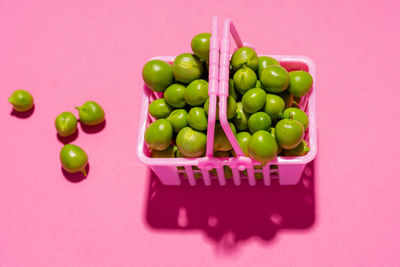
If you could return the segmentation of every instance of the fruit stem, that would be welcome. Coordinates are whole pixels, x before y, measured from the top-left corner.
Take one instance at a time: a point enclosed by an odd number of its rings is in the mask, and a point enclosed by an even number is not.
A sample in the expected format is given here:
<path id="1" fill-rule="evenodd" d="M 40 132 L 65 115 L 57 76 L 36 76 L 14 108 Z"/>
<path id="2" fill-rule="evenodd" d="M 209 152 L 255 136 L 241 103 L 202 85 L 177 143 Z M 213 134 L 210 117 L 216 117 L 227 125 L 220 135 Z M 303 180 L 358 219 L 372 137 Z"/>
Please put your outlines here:
<path id="1" fill-rule="evenodd" d="M 294 118 L 294 117 L 292 113 L 289 113 L 289 120 L 293 120 Z"/>
<path id="2" fill-rule="evenodd" d="M 86 172 L 85 168 L 81 170 L 81 171 L 85 177 L 87 176 L 87 172 Z"/>

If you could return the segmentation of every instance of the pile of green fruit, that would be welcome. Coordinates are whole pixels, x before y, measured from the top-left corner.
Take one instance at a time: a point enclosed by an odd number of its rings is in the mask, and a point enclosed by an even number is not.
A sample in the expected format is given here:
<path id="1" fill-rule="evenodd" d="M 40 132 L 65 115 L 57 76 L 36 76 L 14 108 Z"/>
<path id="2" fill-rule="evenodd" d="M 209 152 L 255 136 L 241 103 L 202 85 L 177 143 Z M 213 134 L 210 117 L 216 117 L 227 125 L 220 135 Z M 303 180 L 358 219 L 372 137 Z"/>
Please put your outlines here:
<path id="1" fill-rule="evenodd" d="M 303 138 L 309 123 L 307 114 L 299 108 L 299 103 L 302 97 L 308 93 L 312 87 L 313 79 L 309 73 L 304 71 L 288 71 L 276 60 L 270 57 L 258 56 L 252 48 L 246 47 L 241 47 L 232 55 L 230 67 L 229 93 L 226 112 L 229 124 L 244 154 L 251 157 L 264 165 L 278 156 L 304 156 L 310 149 Z M 151 102 L 149 106 L 149 112 L 156 120 L 147 127 L 145 134 L 145 141 L 151 151 L 151 157 L 200 157 L 205 155 L 207 139 L 206 132 L 207 128 L 208 94 L 207 72 L 209 50 L 210 34 L 202 33 L 192 39 L 192 49 L 194 54 L 185 53 L 176 57 L 172 65 L 160 60 L 152 60 L 146 63 L 143 69 L 143 78 L 148 88 L 156 92 L 163 92 L 162 97 Z M 230 157 L 236 155 L 219 122 L 216 121 L 214 137 L 214 157 Z M 218 121 L 218 104 L 217 106 L 217 119 Z"/>

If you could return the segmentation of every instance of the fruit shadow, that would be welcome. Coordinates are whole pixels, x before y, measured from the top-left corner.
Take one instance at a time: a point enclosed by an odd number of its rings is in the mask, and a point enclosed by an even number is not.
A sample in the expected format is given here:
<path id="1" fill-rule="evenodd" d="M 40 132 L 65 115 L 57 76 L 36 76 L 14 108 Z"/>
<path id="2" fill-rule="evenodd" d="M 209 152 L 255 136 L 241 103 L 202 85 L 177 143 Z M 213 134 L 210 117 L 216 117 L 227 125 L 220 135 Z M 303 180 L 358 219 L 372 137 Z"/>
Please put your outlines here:
<path id="1" fill-rule="evenodd" d="M 215 182 L 210 186 L 205 186 L 199 181 L 197 186 L 190 186 L 186 181 L 180 186 L 164 186 L 153 172 L 149 171 L 150 185 L 147 202 L 146 219 L 147 224 L 153 229 L 162 230 L 194 231 L 198 230 L 202 232 L 218 247 L 231 252 L 240 243 L 253 237 L 257 237 L 266 242 L 272 241 L 280 229 L 287 229 L 303 231 L 312 227 L 315 221 L 315 195 L 314 191 L 315 169 L 315 162 L 313 161 L 306 166 L 299 184 L 291 186 L 280 186 L 276 180 L 269 186 L 262 185 L 262 181 L 257 181 L 257 186 L 249 186 L 246 180 L 242 181 L 242 185 L 236 187 L 230 179 L 226 186 L 220 186 Z"/>
<path id="2" fill-rule="evenodd" d="M 80 123 L 82 131 L 88 134 L 93 134 L 97 133 L 101 131 L 105 128 L 106 124 L 106 120 L 103 121 L 103 122 L 97 125 L 91 126 Z"/>
<path id="3" fill-rule="evenodd" d="M 58 133 L 56 133 L 57 137 L 58 140 L 65 145 L 66 144 L 70 143 L 77 139 L 78 135 L 79 137 L 79 131 L 77 127 L 76 131 L 72 135 L 65 137 L 60 136 Z"/>
<path id="4" fill-rule="evenodd" d="M 10 114 L 12 116 L 14 116 L 21 119 L 26 119 L 30 117 L 34 112 L 35 108 L 35 105 L 33 105 L 32 108 L 27 111 L 23 112 L 19 112 L 14 109 L 12 111 Z"/>
<path id="5" fill-rule="evenodd" d="M 90 168 L 89 162 L 85 168 L 87 176 L 86 174 L 86 177 L 83 173 L 79 172 L 75 173 L 70 173 L 66 171 L 61 167 L 62 172 L 64 176 L 69 182 L 74 183 L 78 183 L 86 179 L 89 174 Z"/>

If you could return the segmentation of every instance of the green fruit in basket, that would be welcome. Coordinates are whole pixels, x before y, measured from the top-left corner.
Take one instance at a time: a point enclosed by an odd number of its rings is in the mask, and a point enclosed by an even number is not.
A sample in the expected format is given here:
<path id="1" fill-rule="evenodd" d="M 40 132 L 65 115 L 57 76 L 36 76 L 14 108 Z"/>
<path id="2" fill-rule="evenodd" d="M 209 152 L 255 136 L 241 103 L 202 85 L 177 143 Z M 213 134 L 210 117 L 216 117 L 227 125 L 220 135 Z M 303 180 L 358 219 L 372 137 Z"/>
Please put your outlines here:
<path id="1" fill-rule="evenodd" d="M 88 157 L 86 153 L 83 149 L 78 146 L 70 144 L 65 144 L 67 145 L 64 145 L 60 152 L 60 160 L 62 164 L 63 169 L 68 172 L 71 173 L 75 173 L 80 172 L 84 174 L 86 176 L 87 174 L 85 169 L 87 165 L 88 161 Z"/>
<path id="2" fill-rule="evenodd" d="M 145 141 L 147 145 L 148 145 L 150 150 L 164 150 L 168 148 L 171 142 L 173 133 L 173 129 L 171 123 L 166 119 L 159 119 L 149 125 L 145 132 Z"/>
<path id="3" fill-rule="evenodd" d="M 55 126 L 59 135 L 62 137 L 66 137 L 71 135 L 75 133 L 77 128 L 77 120 L 75 116 L 70 112 L 63 112 L 57 116 L 55 122 Z"/>
<path id="4" fill-rule="evenodd" d="M 204 104 L 208 97 L 208 82 L 202 79 L 197 79 L 199 80 L 195 80 L 189 84 L 186 88 L 184 92 L 184 99 L 186 103 L 192 106 L 200 106 Z"/>
<path id="5" fill-rule="evenodd" d="M 200 33 L 193 38 L 191 42 L 191 46 L 192 50 L 196 56 L 205 61 L 209 61 L 210 46 L 210 42 L 211 34 L 209 33 Z"/>
<path id="6" fill-rule="evenodd" d="M 260 77 L 261 71 L 270 66 L 280 65 L 280 63 L 275 59 L 270 57 L 264 56 L 260 56 L 259 59 L 258 76 L 259 77 Z"/>
<path id="7" fill-rule="evenodd" d="M 173 75 L 171 65 L 161 60 L 150 60 L 144 65 L 142 72 L 142 76 L 144 81 L 148 88 L 156 92 L 163 92 L 173 81 Z"/>
<path id="8" fill-rule="evenodd" d="M 236 71 L 236 72 L 233 77 L 234 86 L 237 91 L 241 94 L 243 94 L 247 91 L 252 88 L 255 88 L 257 80 L 257 76 L 255 72 L 250 68 L 244 65 L 243 67 Z"/>
<path id="9" fill-rule="evenodd" d="M 186 101 L 185 103 L 184 95 L 186 88 L 187 87 L 183 85 L 178 83 L 174 83 L 167 88 L 164 93 L 164 98 L 169 105 L 175 108 L 182 108 L 186 106 Z"/>
<path id="10" fill-rule="evenodd" d="M 245 111 L 243 110 L 243 106 L 241 102 L 238 102 L 237 104 L 237 108 L 235 116 L 233 118 L 233 122 L 237 130 L 241 131 L 249 129 L 248 128 L 248 122 L 249 114 Z"/>
<path id="11" fill-rule="evenodd" d="M 28 91 L 24 90 L 17 90 L 12 93 L 12 95 L 8 98 L 8 102 L 12 104 L 14 109 L 19 112 L 24 112 L 30 110 L 33 106 L 33 98 L 31 94 Z"/>
<path id="12" fill-rule="evenodd" d="M 172 70 L 174 78 L 175 76 L 176 81 L 188 84 L 197 79 L 201 79 L 203 72 L 203 67 L 202 63 L 199 58 L 195 55 L 189 53 L 185 53 L 177 56 L 174 61 L 172 65 Z"/>
<path id="13" fill-rule="evenodd" d="M 184 109 L 177 109 L 173 111 L 170 114 L 167 119 L 171 124 L 175 133 L 177 133 L 183 128 L 187 126 L 187 116 L 188 112 Z"/>
<path id="14" fill-rule="evenodd" d="M 249 131 L 252 133 L 254 133 L 259 130 L 264 130 L 269 131 L 272 123 L 270 116 L 267 113 L 263 112 L 256 112 L 249 117 L 248 123 Z"/>
<path id="15" fill-rule="evenodd" d="M 251 137 L 248 146 L 248 150 L 249 156 L 258 161 L 263 165 L 265 165 L 270 161 L 274 160 L 276 158 L 278 150 L 278 146 L 275 140 L 269 132 L 261 130 L 254 133 Z"/>
<path id="16" fill-rule="evenodd" d="M 288 88 L 289 84 L 289 74 L 286 69 L 280 66 L 269 66 L 260 72 L 260 81 L 263 88 L 268 92 L 274 93 L 278 93 L 282 92 Z"/>
<path id="17" fill-rule="evenodd" d="M 285 108 L 290 108 L 292 106 L 293 102 L 293 95 L 288 92 L 288 90 L 284 90 L 286 91 L 281 92 L 283 93 L 277 94 L 284 100 L 285 104 Z"/>
<path id="18" fill-rule="evenodd" d="M 264 108 L 264 112 L 266 112 L 273 120 L 279 118 L 282 114 L 285 108 L 285 103 L 283 99 L 279 96 L 274 94 L 266 94 L 266 100 Z"/>
<path id="19" fill-rule="evenodd" d="M 157 150 L 152 150 L 151 153 L 151 157 L 154 158 L 174 158 L 175 156 L 176 150 L 177 150 L 176 146 L 171 146 L 171 145 L 166 149 L 161 151 Z"/>
<path id="20" fill-rule="evenodd" d="M 310 149 L 307 144 L 304 140 L 302 140 L 299 145 L 294 148 L 290 150 L 284 150 L 283 153 L 286 156 L 303 156 L 307 154 L 310 150 Z"/>
<path id="21" fill-rule="evenodd" d="M 229 96 L 232 96 L 233 97 L 236 102 L 238 98 L 238 95 L 235 88 L 233 79 L 230 78 L 229 81 Z"/>
<path id="22" fill-rule="evenodd" d="M 187 116 L 187 121 L 189 125 L 190 126 L 194 129 L 196 130 L 203 131 L 207 129 L 207 117 L 205 112 L 203 108 L 199 107 L 193 107 L 189 112 Z"/>
<path id="23" fill-rule="evenodd" d="M 79 119 L 81 123 L 87 125 L 92 126 L 97 125 L 101 123 L 105 120 L 105 114 L 103 108 L 97 103 L 93 101 L 87 101 L 80 107 L 76 106 L 75 108 L 79 111 Z"/>
<path id="24" fill-rule="evenodd" d="M 236 114 L 237 104 L 233 97 L 232 96 L 228 96 L 227 101 L 227 118 L 228 120 L 232 119 L 235 115 Z M 204 109 L 207 115 L 208 115 L 209 103 L 209 99 L 207 99 L 204 105 Z M 216 109 L 216 120 L 219 120 L 219 106 L 217 102 Z"/>
<path id="25" fill-rule="evenodd" d="M 300 143 L 303 138 L 304 133 L 304 129 L 303 125 L 299 122 L 293 119 L 291 113 L 289 119 L 283 119 L 278 122 L 275 127 L 275 138 L 279 146 L 286 150 L 293 149 L 300 144 Z"/>
<path id="26" fill-rule="evenodd" d="M 313 79 L 311 75 L 307 72 L 303 71 L 292 71 L 290 72 L 289 73 L 290 84 L 288 90 L 288 91 L 296 97 L 301 97 L 305 95 L 309 92 L 311 88 L 313 83 Z"/>
<path id="27" fill-rule="evenodd" d="M 173 108 L 166 102 L 164 98 L 159 98 L 161 99 L 157 99 L 151 102 L 149 106 L 149 112 L 153 117 L 157 119 L 164 118 L 168 117 L 171 112 L 172 112 Z"/>
<path id="28" fill-rule="evenodd" d="M 308 129 L 309 121 L 308 117 L 306 113 L 300 109 L 296 108 L 288 108 L 286 109 L 285 109 L 282 115 L 282 118 L 289 119 L 289 114 L 292 114 L 293 118 L 293 119 L 299 121 L 303 126 L 305 131 L 306 130 Z"/>
<path id="29" fill-rule="evenodd" d="M 243 96 L 242 100 L 243 108 L 246 112 L 250 113 L 254 113 L 262 109 L 265 104 L 266 100 L 266 94 L 264 90 L 260 88 L 255 88 L 248 90 Z"/>
<path id="30" fill-rule="evenodd" d="M 232 56 L 231 61 L 232 68 L 234 72 L 235 72 L 245 65 L 250 68 L 254 71 L 256 72 L 258 68 L 259 63 L 258 61 L 258 57 L 256 53 L 252 48 L 246 47 L 242 47 L 238 49 L 237 49 Z"/>
<path id="31" fill-rule="evenodd" d="M 230 151 L 232 148 L 232 146 L 225 133 L 221 125 L 219 123 L 215 125 L 214 144 L 213 149 L 214 147 L 214 151 Z M 229 125 L 234 135 L 236 135 L 236 130 L 234 126 L 230 121 L 229 124 Z"/>
<path id="32" fill-rule="evenodd" d="M 236 138 L 240 147 L 243 152 L 245 156 L 248 156 L 248 145 L 250 141 L 251 135 L 249 132 L 239 132 L 236 136 Z"/>
<path id="33" fill-rule="evenodd" d="M 184 127 L 178 134 L 176 138 L 176 144 L 181 155 L 185 157 L 200 157 L 204 155 L 206 150 L 207 137 L 204 133 L 194 130 L 190 127 Z"/>

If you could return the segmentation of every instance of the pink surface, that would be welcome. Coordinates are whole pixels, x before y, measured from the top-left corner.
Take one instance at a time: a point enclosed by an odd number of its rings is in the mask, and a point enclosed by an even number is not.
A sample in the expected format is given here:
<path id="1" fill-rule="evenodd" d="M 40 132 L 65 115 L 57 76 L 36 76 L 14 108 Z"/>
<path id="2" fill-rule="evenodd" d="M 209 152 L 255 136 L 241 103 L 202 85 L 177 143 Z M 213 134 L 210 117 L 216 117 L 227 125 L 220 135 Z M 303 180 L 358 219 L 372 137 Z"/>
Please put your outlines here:
<path id="1" fill-rule="evenodd" d="M 0 152 L 0 266 L 315 266 L 399 266 L 400 182 L 398 104 L 399 93 L 398 82 L 400 2 L 394 0 L 380 1 L 302 1 L 254 1 L 231 4 L 227 1 L 197 1 L 188 6 L 173 1 L 0 1 Z M 302 183 L 294 187 L 199 187 L 166 188 L 161 185 L 136 158 L 135 153 L 139 101 L 142 87 L 141 68 L 150 56 L 173 55 L 190 50 L 190 39 L 196 32 L 209 31 L 213 14 L 221 18 L 230 17 L 237 27 L 244 41 L 252 43 L 262 53 L 307 55 L 315 61 L 318 75 L 317 98 L 317 117 L 319 141 L 319 153 L 316 161 L 308 167 Z M 57 138 L 53 124 L 57 114 L 88 100 L 98 101 L 106 109 L 107 123 L 103 130 L 92 134 L 79 130 L 79 136 L 74 143 L 82 146 L 89 154 L 90 170 L 88 178 L 80 182 L 68 180 L 62 173 L 58 157 L 62 145 Z M 23 119 L 10 115 L 11 107 L 5 100 L 17 88 L 29 89 L 35 97 L 36 108 L 29 118 Z"/>

